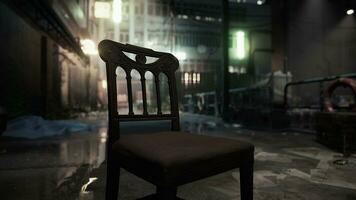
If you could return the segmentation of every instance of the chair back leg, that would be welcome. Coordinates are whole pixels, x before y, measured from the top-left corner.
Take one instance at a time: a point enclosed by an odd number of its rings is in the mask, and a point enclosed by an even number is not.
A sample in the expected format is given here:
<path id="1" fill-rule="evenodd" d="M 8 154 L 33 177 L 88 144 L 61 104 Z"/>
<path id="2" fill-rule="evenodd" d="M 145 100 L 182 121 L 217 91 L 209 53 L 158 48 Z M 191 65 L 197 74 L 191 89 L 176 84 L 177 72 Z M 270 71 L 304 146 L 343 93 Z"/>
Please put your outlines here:
<path id="1" fill-rule="evenodd" d="M 253 158 L 249 161 L 244 162 L 240 168 L 240 186 L 241 196 L 241 200 L 253 200 L 253 175 L 254 165 Z"/>
<path id="2" fill-rule="evenodd" d="M 108 156 L 107 165 L 106 190 L 105 199 L 108 200 L 117 200 L 118 198 L 119 186 L 120 170 L 120 166 L 118 162 L 118 161 L 115 160 L 109 157 Z"/>

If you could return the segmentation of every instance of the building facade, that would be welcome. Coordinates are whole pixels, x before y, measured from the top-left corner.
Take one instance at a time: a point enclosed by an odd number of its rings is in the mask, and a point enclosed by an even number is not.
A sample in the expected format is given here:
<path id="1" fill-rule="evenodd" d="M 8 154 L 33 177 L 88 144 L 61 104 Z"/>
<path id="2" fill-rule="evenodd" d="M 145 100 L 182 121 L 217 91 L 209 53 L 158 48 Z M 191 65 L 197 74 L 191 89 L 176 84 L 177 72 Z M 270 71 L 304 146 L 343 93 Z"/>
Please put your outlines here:
<path id="1" fill-rule="evenodd" d="M 82 52 L 80 41 L 86 38 L 90 38 L 92 33 L 93 14 L 90 10 L 94 1 L 86 0 L 80 0 L 62 1 L 56 0 L 54 1 L 1 1 L 0 6 L 0 24 L 1 28 L 0 39 L 3 45 L 1 52 L 0 83 L 2 97 L 0 101 L 0 106 L 5 108 L 9 114 L 10 118 L 22 115 L 32 114 L 48 117 L 57 117 L 72 111 L 85 111 L 96 109 L 97 103 L 97 67 L 91 64 L 91 58 Z"/>

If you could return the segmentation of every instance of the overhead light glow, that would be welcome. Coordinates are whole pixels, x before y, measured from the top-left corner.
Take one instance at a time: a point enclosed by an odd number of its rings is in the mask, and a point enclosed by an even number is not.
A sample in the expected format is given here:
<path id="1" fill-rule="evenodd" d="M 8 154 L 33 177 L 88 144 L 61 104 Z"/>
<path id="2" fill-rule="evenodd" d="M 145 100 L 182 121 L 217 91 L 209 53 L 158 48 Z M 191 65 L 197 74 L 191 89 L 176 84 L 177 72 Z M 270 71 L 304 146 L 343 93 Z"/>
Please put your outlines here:
<path id="1" fill-rule="evenodd" d="M 81 45 L 81 48 L 84 53 L 84 54 L 91 55 L 96 55 L 98 52 L 96 48 L 95 42 L 93 40 L 89 39 L 84 39 L 80 41 Z"/>
<path id="2" fill-rule="evenodd" d="M 261 0 L 257 0 L 257 5 L 262 5 L 264 2 Z"/>
<path id="3" fill-rule="evenodd" d="M 97 1 L 95 3 L 94 16 L 97 18 L 110 18 L 110 12 L 111 14 L 110 10 L 111 8 L 110 3 L 107 2 Z"/>
<path id="4" fill-rule="evenodd" d="M 242 31 L 237 31 L 236 34 L 236 55 L 239 60 L 240 58 L 240 60 L 245 58 L 245 33 Z"/>
<path id="5" fill-rule="evenodd" d="M 354 9 L 348 9 L 346 13 L 348 14 L 346 15 L 353 15 L 354 13 Z"/>
<path id="6" fill-rule="evenodd" d="M 122 5 L 122 1 L 120 0 L 113 0 L 113 5 L 112 5 L 113 7 L 112 18 L 115 23 L 120 23 L 122 19 L 122 9 L 121 11 Z"/>
<path id="7" fill-rule="evenodd" d="M 185 52 L 178 52 L 174 55 L 179 59 L 177 60 L 185 60 L 187 57 Z"/>

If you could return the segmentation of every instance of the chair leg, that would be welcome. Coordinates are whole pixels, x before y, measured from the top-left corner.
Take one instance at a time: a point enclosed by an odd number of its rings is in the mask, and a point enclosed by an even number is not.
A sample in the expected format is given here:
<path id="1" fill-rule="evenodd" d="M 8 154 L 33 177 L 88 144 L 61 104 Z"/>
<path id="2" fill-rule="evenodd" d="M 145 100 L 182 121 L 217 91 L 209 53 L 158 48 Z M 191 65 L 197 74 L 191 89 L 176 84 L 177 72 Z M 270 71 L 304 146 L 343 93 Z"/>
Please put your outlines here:
<path id="1" fill-rule="evenodd" d="M 106 194 L 105 199 L 108 200 L 117 200 L 118 198 L 119 186 L 120 170 L 120 166 L 118 162 L 118 161 L 112 159 L 108 159 L 107 164 L 107 171 L 106 190 Z"/>
<path id="2" fill-rule="evenodd" d="M 253 162 L 253 158 L 252 161 L 248 161 L 243 164 L 242 165 L 240 168 L 240 186 L 241 196 L 241 200 L 253 200 Z"/>
<path id="3" fill-rule="evenodd" d="M 157 187 L 156 196 L 157 194 L 157 199 L 160 200 L 176 200 L 177 188 L 175 187 Z"/>

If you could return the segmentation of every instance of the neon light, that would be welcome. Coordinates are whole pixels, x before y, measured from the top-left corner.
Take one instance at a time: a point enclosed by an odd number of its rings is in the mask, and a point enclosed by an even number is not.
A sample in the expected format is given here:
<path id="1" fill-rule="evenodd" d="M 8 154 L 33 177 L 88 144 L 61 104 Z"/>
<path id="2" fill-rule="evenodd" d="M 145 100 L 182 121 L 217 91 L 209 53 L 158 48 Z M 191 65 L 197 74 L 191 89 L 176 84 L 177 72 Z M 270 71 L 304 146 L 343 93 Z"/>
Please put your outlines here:
<path id="1" fill-rule="evenodd" d="M 236 33 L 236 54 L 237 58 L 241 60 L 242 59 L 244 59 L 246 55 L 245 54 L 245 33 L 243 31 L 239 31 L 237 32 Z"/>

